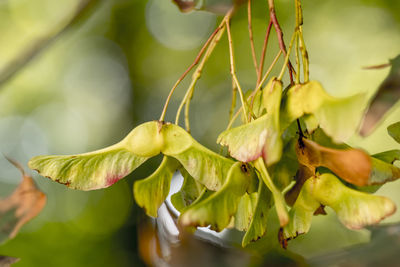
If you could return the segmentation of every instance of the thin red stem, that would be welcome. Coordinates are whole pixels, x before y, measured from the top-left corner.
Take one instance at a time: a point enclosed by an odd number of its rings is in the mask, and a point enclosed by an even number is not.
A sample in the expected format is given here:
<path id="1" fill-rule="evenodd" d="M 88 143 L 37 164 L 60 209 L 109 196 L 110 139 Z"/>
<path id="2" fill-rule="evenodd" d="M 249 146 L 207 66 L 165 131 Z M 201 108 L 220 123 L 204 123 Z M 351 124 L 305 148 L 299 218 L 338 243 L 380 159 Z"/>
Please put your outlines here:
<path id="1" fill-rule="evenodd" d="M 214 37 L 219 31 L 222 27 L 222 24 L 215 29 L 201 49 L 193 62 L 179 78 L 170 91 L 164 106 L 163 109 L 162 113 L 159 120 L 162 121 L 164 120 L 167 108 L 173 93 L 177 87 L 180 83 L 193 68 L 195 66 L 199 63 L 200 59 L 204 53 L 206 49 Z"/>
<path id="2" fill-rule="evenodd" d="M 262 77 L 263 70 L 265 58 L 267 47 L 268 42 L 270 33 L 271 31 L 272 26 L 272 22 L 270 19 L 269 24 L 266 33 L 263 46 L 260 60 L 259 69 L 258 73 L 260 74 L 258 77 L 257 81 L 257 85 L 259 85 L 260 82 Z"/>
<path id="3" fill-rule="evenodd" d="M 280 25 L 276 16 L 275 8 L 274 4 L 274 0 L 268 0 L 269 6 L 270 20 L 271 20 L 276 32 L 278 38 L 279 46 L 285 57 L 286 55 L 286 46 L 283 37 L 283 33 L 281 29 Z M 293 74 L 294 70 L 290 60 L 288 62 L 288 66 L 290 79 L 291 85 L 294 81 L 293 78 Z"/>

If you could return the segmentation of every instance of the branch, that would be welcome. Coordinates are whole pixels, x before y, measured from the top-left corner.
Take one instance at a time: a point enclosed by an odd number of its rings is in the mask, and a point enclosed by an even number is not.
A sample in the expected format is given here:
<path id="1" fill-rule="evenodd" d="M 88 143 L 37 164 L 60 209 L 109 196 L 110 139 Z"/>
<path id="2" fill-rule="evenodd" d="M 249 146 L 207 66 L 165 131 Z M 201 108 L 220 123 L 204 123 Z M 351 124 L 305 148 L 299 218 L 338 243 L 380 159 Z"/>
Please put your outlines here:
<path id="1" fill-rule="evenodd" d="M 74 26 L 79 23 L 86 18 L 89 13 L 102 1 L 99 0 L 84 0 L 79 4 L 71 18 L 67 23 L 60 28 L 55 29 L 47 37 L 40 38 L 18 56 L 12 60 L 5 66 L 0 74 L 0 86 L 5 83 L 13 77 L 21 70 L 55 41 L 62 35 L 69 30 Z"/>

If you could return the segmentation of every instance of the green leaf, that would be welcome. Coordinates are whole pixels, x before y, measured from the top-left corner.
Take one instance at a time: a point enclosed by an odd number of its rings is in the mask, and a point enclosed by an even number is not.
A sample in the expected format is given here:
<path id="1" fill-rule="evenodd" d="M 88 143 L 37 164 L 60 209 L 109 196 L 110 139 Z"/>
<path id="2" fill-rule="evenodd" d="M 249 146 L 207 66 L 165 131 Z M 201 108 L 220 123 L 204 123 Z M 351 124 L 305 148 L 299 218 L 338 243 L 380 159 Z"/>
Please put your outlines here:
<path id="1" fill-rule="evenodd" d="M 168 195 L 170 189 L 170 185 L 172 177 L 179 165 L 179 162 L 172 158 L 164 156 L 163 160 L 158 168 L 153 174 L 146 178 L 135 182 L 134 185 L 134 196 L 136 201 L 140 207 L 144 208 L 146 214 L 153 217 L 157 217 L 157 211 Z"/>
<path id="2" fill-rule="evenodd" d="M 279 122 L 279 108 L 281 100 L 282 89 L 282 85 L 279 81 L 272 79 L 263 90 L 263 106 L 266 107 L 267 113 L 259 118 L 247 124 L 222 132 L 218 138 L 217 143 L 228 147 L 231 156 L 239 161 L 246 162 L 254 161 L 262 155 L 268 166 L 279 161 L 282 153 L 282 143 Z"/>
<path id="3" fill-rule="evenodd" d="M 385 197 L 367 194 L 347 187 L 341 183 L 339 179 L 331 174 L 327 173 L 319 176 L 319 177 L 308 179 L 304 186 L 307 187 L 309 192 L 313 191 L 313 197 L 319 202 L 324 205 L 329 206 L 335 211 L 340 221 L 347 227 L 351 229 L 360 229 L 367 225 L 370 225 L 378 223 L 383 219 L 389 216 L 395 212 L 396 208 L 395 204 L 389 199 Z"/>
<path id="4" fill-rule="evenodd" d="M 190 176 L 190 175 L 185 169 L 181 168 L 180 171 L 184 179 L 181 189 L 176 193 L 171 196 L 171 201 L 174 206 L 179 212 L 184 212 L 185 208 L 189 206 L 199 197 L 202 192 L 204 188 L 205 187 Z"/>
<path id="5" fill-rule="evenodd" d="M 256 194 L 256 201 L 252 218 L 249 226 L 248 227 L 247 231 L 242 240 L 242 246 L 244 247 L 250 243 L 257 240 L 266 234 L 267 223 L 268 213 L 272 205 L 272 195 L 268 191 L 264 183 L 260 183 L 258 191 Z"/>
<path id="6" fill-rule="evenodd" d="M 344 141 L 348 139 L 356 130 L 359 124 L 360 119 L 363 111 L 359 108 L 365 103 L 365 94 L 359 94 L 344 98 L 335 98 L 326 93 L 321 84 L 315 81 L 311 81 L 301 85 L 295 85 L 288 90 L 286 97 L 283 102 L 281 112 L 281 128 L 284 129 L 294 120 L 308 114 L 312 114 L 318 122 L 322 129 L 337 142 Z M 315 126 L 315 122 L 309 124 Z"/>
<path id="7" fill-rule="evenodd" d="M 30 168 L 38 171 L 41 175 L 49 178 L 59 183 L 64 184 L 72 189 L 87 190 L 91 190 L 109 187 L 130 173 L 148 159 L 147 158 L 136 155 L 122 146 L 121 143 L 109 147 L 101 150 L 83 154 L 63 156 L 37 156 L 31 159 L 28 164 Z"/>
<path id="8" fill-rule="evenodd" d="M 236 212 L 240 198 L 246 191 L 252 177 L 251 172 L 243 172 L 242 163 L 237 162 L 232 165 L 229 171 L 226 181 L 220 190 L 203 200 L 192 204 L 180 217 L 180 222 L 185 226 L 206 226 L 211 225 L 212 229 L 219 231 L 223 230 L 230 222 L 232 217 Z"/>
<path id="9" fill-rule="evenodd" d="M 398 123 L 391 124 L 387 129 L 389 134 L 396 142 L 400 143 L 400 122 L 396 122 Z"/>

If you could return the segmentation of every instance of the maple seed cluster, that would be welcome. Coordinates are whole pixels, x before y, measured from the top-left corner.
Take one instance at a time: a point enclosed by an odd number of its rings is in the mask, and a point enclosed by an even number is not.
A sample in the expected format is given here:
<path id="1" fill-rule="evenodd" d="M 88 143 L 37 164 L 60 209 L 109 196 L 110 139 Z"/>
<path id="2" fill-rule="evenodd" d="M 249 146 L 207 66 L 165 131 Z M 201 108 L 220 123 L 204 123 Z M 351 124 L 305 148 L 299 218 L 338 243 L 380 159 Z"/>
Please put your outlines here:
<path id="1" fill-rule="evenodd" d="M 256 58 L 257 81 L 255 89 L 247 94 L 243 94 L 236 72 L 230 24 L 234 9 L 229 10 L 217 28 L 209 38 L 196 59 L 171 90 L 159 120 L 147 122 L 139 125 L 119 143 L 97 151 L 76 155 L 52 156 L 36 156 L 29 161 L 29 167 L 44 176 L 77 190 L 92 190 L 108 187 L 129 174 L 151 157 L 163 154 L 163 159 L 159 167 L 149 177 L 135 182 L 133 188 L 135 200 L 149 216 L 156 217 L 158 209 L 168 196 L 172 177 L 177 170 L 185 177 L 180 191 L 171 196 L 171 202 L 180 213 L 178 223 L 185 228 L 207 226 L 217 231 L 232 227 L 245 232 L 242 242 L 243 247 L 264 236 L 267 230 L 268 214 L 271 210 L 276 213 L 280 225 L 279 240 L 284 247 L 287 241 L 308 232 L 314 215 L 325 214 L 325 207 L 329 206 L 348 229 L 360 229 L 367 225 L 375 224 L 395 212 L 396 208 L 392 200 L 371 194 L 384 184 L 400 178 L 400 169 L 394 163 L 400 159 L 400 150 L 392 150 L 370 155 L 361 149 L 351 147 L 344 142 L 358 130 L 364 110 L 360 109 L 368 100 L 363 93 L 343 98 L 337 98 L 328 94 L 319 82 L 309 80 L 308 65 L 308 56 L 303 37 L 300 1 L 296 0 L 296 23 L 294 32 L 287 50 L 282 37 L 282 32 L 277 21 L 273 1 L 269 0 L 270 19 L 269 30 L 274 25 L 281 49 L 263 76 L 264 57 L 258 64 Z M 190 134 L 189 109 L 195 87 L 207 60 L 226 30 L 228 39 L 232 79 L 234 84 L 230 119 L 227 129 L 218 136 L 217 143 L 228 149 L 227 153 L 215 153 L 199 143 Z M 192 80 L 178 109 L 175 123 L 164 122 L 166 111 L 172 94 L 188 72 L 197 65 Z M 268 77 L 281 55 L 285 56 L 283 65 L 278 77 Z M 389 126 L 388 133 L 400 143 L 400 122 Z M 179 126 L 180 113 L 185 107 L 185 129 Z M 289 71 L 290 83 L 284 87 L 283 78 L 286 67 Z M 231 127 L 241 111 L 243 120 L 239 126 Z M 290 63 L 289 57 L 293 48 L 296 55 L 296 66 Z M 236 93 L 239 94 L 241 105 L 235 115 Z M 300 66 L 305 81 L 300 82 Z M 379 95 L 372 102 L 379 101 Z"/>
<path id="2" fill-rule="evenodd" d="M 29 165 L 32 169 L 40 170 L 40 174 L 79 190 L 90 190 L 108 187 L 130 173 L 148 159 L 162 153 L 164 158 L 156 171 L 147 178 L 134 182 L 134 196 L 138 204 L 151 216 L 156 217 L 158 208 L 168 196 L 171 179 L 175 171 L 179 170 L 184 178 L 181 190 L 172 196 L 172 203 L 181 214 L 178 221 L 184 226 L 209 226 L 218 232 L 233 224 L 238 229 L 246 232 L 242 242 L 244 246 L 266 234 L 267 213 L 274 207 L 282 228 L 281 241 L 288 240 L 309 231 L 313 214 L 322 212 L 325 206 L 331 207 L 345 226 L 351 229 L 358 229 L 378 222 L 395 211 L 395 204 L 389 199 L 367 193 L 378 189 L 382 184 L 400 178 L 400 169 L 392 164 L 399 158 L 400 150 L 390 151 L 370 156 L 363 150 L 352 148 L 343 143 L 336 143 L 332 140 L 342 138 L 347 133 L 331 131 L 341 124 L 325 114 L 336 114 L 337 103 L 352 101 L 357 104 L 358 97 L 343 99 L 327 98 L 319 83 L 313 82 L 288 88 L 282 100 L 282 83 L 274 78 L 256 96 L 260 101 L 255 102 L 253 110 L 262 110 L 259 117 L 246 124 L 222 132 L 217 141 L 229 148 L 229 158 L 216 153 L 196 142 L 188 132 L 174 124 L 153 121 L 139 125 L 123 141 L 104 149 L 79 155 L 65 156 L 38 156 L 30 160 Z M 302 137 L 297 135 L 297 118 L 306 130 Z M 319 105 L 308 103 L 306 99 L 322 99 Z M 318 124 L 307 124 L 311 116 Z M 306 94 L 310 96 L 302 100 L 297 99 Z M 286 195 L 281 194 L 286 189 Z"/>

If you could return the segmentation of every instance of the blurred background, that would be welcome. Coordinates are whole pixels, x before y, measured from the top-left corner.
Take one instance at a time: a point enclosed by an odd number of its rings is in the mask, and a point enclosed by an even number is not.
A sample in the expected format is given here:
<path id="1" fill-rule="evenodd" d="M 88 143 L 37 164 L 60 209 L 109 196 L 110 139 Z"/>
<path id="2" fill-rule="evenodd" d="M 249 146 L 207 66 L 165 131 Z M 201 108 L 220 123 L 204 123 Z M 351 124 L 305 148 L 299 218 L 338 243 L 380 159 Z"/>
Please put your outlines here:
<path id="1" fill-rule="evenodd" d="M 221 18 L 216 15 L 204 12 L 181 13 L 170 0 L 0 0 L 0 151 L 24 164 L 34 155 L 80 153 L 104 147 L 117 142 L 138 124 L 150 120 L 158 119 L 168 92 L 177 79 L 192 62 L 201 46 L 212 32 Z M 16 238 L 0 246 L 0 254 L 22 258 L 15 266 L 143 266 L 139 256 L 138 224 L 147 218 L 134 202 L 132 194 L 133 181 L 147 176 L 154 170 L 160 158 L 148 162 L 126 178 L 109 188 L 88 192 L 75 191 L 32 173 L 37 185 L 48 195 L 48 202 L 42 213 L 23 228 Z M 363 92 L 373 94 L 390 69 L 366 70 L 361 67 L 385 63 L 400 54 L 400 2 L 393 0 L 303 0 L 304 32 L 311 64 L 310 73 L 311 79 L 319 80 L 332 95 L 343 96 Z M 192 134 L 199 141 L 214 150 L 219 149 L 215 142 L 218 135 L 227 125 L 231 93 L 227 41 L 225 36 L 207 64 L 195 92 L 191 107 Z M 290 242 L 289 249 L 307 259 L 369 240 L 370 231 L 349 231 L 339 223 L 332 211 L 328 209 L 328 216 L 315 216 L 310 233 Z M 247 11 L 243 6 L 232 19 L 232 30 L 237 60 L 238 77 L 245 90 L 254 88 L 256 77 L 251 57 L 247 28 Z M 386 134 L 386 126 L 400 119 L 400 110 L 398 104 L 372 135 L 364 139 L 355 135 L 349 143 L 373 153 L 400 147 Z M 268 20 L 266 1 L 256 0 L 253 4 L 253 26 L 257 55 L 259 56 Z M 20 173 L 0 156 L 0 198 L 9 195 L 21 180 Z M 294 5 L 292 0 L 278 0 L 275 5 L 287 42 L 293 32 L 294 18 Z M 400 180 L 383 186 L 377 193 L 388 196 L 400 207 Z M 176 91 L 167 114 L 167 120 L 173 121 L 177 107 L 189 82 L 189 77 Z M 267 67 L 278 51 L 276 38 L 272 33 L 266 59 Z M 252 246 L 261 253 L 269 252 L 268 241 Z M 400 222 L 399 211 L 384 222 Z"/>

